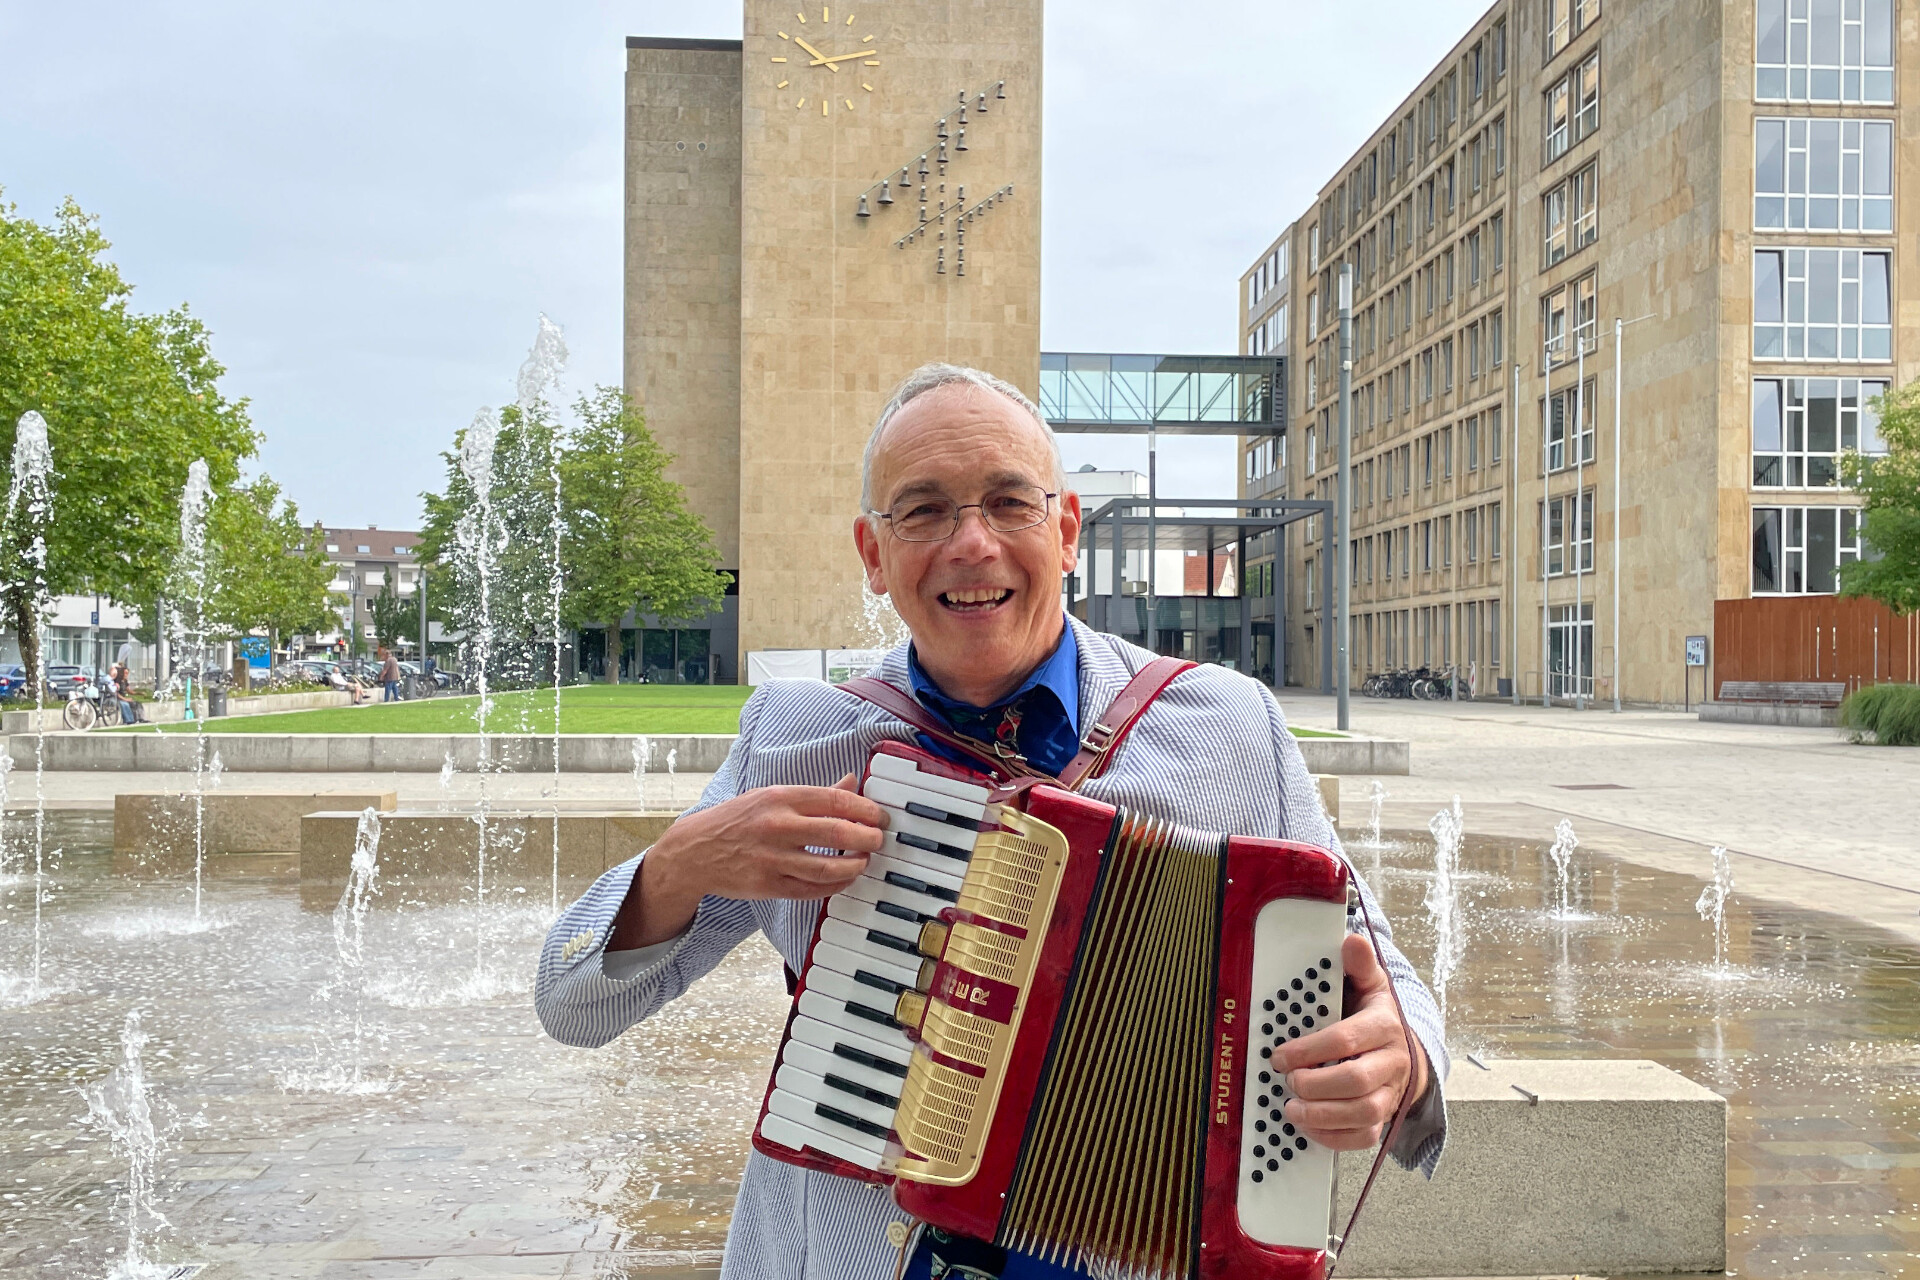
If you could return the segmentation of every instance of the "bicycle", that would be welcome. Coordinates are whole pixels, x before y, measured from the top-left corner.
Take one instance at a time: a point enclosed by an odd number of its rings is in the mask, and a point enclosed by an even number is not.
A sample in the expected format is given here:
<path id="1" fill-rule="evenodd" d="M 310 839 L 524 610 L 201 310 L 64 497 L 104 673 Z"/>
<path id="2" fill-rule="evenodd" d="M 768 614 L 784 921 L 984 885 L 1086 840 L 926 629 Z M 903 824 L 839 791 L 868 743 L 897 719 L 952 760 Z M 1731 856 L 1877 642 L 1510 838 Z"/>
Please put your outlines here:
<path id="1" fill-rule="evenodd" d="M 100 722 L 102 715 L 100 704 L 103 695 L 100 685 L 94 681 L 73 689 L 63 709 L 63 721 L 68 729 L 78 731 L 90 730 Z"/>

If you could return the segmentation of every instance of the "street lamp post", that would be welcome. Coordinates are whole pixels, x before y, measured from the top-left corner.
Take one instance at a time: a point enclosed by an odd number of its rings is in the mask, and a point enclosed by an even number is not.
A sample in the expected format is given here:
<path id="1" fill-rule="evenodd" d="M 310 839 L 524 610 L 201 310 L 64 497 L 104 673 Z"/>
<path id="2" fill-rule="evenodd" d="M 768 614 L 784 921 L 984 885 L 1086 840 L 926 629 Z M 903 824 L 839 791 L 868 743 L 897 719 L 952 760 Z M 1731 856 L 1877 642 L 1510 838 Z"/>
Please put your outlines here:
<path id="1" fill-rule="evenodd" d="M 1623 709 L 1620 679 L 1621 621 L 1620 586 L 1622 574 L 1621 547 L 1621 499 L 1622 411 L 1623 383 L 1621 349 L 1624 327 L 1653 318 L 1653 312 L 1628 320 L 1616 317 L 1614 328 L 1614 349 L 1613 516 L 1612 583 L 1613 645 L 1613 710 L 1616 714 Z"/>
<path id="2" fill-rule="evenodd" d="M 1575 505 L 1569 540 L 1573 551 L 1572 561 L 1576 597 L 1572 616 L 1574 709 L 1583 711 L 1586 705 L 1584 680 L 1589 678 L 1588 663 L 1590 652 L 1582 616 L 1583 604 L 1584 544 L 1582 538 L 1582 526 L 1590 517 L 1584 486 L 1584 416 L 1586 409 L 1584 398 L 1584 356 L 1586 339 L 1579 334 L 1576 317 L 1576 370 L 1574 420 L 1574 453 L 1576 464 Z"/>
<path id="3" fill-rule="evenodd" d="M 1509 687 L 1512 705 L 1520 707 L 1522 699 L 1518 674 L 1519 623 L 1518 576 L 1519 462 L 1520 371 L 1524 363 L 1516 358 L 1513 365 L 1513 391 L 1509 415 L 1510 447 L 1508 454 L 1511 500 L 1508 515 L 1509 569 L 1512 588 L 1510 596 L 1509 619 L 1511 642 L 1508 648 L 1509 661 L 1514 665 Z"/>
<path id="4" fill-rule="evenodd" d="M 1353 269 L 1350 263 L 1340 266 L 1338 296 L 1338 340 L 1339 352 L 1337 420 L 1338 442 L 1335 507 L 1336 521 L 1336 591 L 1335 614 L 1337 725 L 1342 732 L 1350 729 L 1350 523 L 1352 320 Z"/>

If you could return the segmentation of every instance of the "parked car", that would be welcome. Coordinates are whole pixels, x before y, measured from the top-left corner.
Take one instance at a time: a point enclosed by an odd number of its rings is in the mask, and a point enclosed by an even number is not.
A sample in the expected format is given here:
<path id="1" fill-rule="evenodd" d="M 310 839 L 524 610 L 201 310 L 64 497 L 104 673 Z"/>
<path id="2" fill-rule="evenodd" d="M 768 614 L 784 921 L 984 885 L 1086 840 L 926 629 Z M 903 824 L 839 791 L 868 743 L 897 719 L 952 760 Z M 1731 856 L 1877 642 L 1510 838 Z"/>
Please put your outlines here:
<path id="1" fill-rule="evenodd" d="M 0 665 L 0 699 L 11 699 L 19 696 L 25 691 L 27 684 L 27 675 L 24 667 L 19 664 Z"/>
<path id="2" fill-rule="evenodd" d="M 48 697 L 53 700 L 64 701 L 73 695 L 76 690 L 87 688 L 94 682 L 94 675 L 90 668 L 69 664 L 48 664 L 45 669 L 45 681 Z"/>

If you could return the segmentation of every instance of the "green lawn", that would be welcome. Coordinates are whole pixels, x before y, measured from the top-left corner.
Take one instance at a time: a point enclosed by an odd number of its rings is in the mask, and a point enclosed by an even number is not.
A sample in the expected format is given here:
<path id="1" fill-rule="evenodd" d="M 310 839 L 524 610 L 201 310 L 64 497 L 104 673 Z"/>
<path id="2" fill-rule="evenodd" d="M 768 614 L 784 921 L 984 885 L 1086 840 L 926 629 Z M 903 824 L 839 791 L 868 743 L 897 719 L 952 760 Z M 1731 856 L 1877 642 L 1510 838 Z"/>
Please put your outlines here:
<path id="1" fill-rule="evenodd" d="M 565 688 L 561 693 L 560 732 L 580 734 L 737 733 L 740 708 L 752 691 L 740 686 L 591 685 Z M 476 725 L 477 695 L 416 701 L 212 719 L 205 722 L 209 733 L 354 733 L 437 734 L 474 732 Z M 554 732 L 552 690 L 548 689 L 494 694 L 487 727 L 493 732 L 546 734 Z M 160 726 L 167 732 L 193 732 L 191 722 Z"/>
<path id="2" fill-rule="evenodd" d="M 740 710 L 752 689 L 736 686 L 589 685 L 563 689 L 559 731 L 574 734 L 737 734 Z M 474 732 L 477 696 L 462 696 L 419 701 L 334 708 L 207 720 L 206 727 L 210 733 L 346 733 L 441 734 Z M 494 694 L 488 726 L 492 732 L 546 734 L 554 732 L 551 689 Z M 1342 735 L 1294 727 L 1295 737 L 1337 737 Z M 193 732 L 191 721 L 159 726 L 163 732 Z"/>

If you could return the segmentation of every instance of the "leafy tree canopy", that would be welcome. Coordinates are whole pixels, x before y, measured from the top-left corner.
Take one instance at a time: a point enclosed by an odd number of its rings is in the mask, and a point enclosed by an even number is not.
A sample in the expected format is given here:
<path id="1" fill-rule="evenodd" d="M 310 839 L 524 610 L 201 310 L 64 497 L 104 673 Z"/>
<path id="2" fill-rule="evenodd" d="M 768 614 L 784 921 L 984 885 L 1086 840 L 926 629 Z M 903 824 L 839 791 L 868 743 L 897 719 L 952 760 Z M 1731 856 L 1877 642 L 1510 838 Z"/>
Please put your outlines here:
<path id="1" fill-rule="evenodd" d="M 211 355 L 208 330 L 182 307 L 159 314 L 138 314 L 130 305 L 132 288 L 105 255 L 109 246 L 94 220 L 69 200 L 49 224 L 39 224 L 0 203 L 0 457 L 9 456 L 18 418 L 29 409 L 42 413 L 48 424 L 53 463 L 53 511 L 47 530 L 46 590 L 53 594 L 95 592 L 135 605 L 159 595 L 178 546 L 178 500 L 192 460 L 205 457 L 214 489 L 230 487 L 258 443 L 243 400 L 225 399 L 217 384 L 225 370 Z M 33 662 L 33 590 L 13 544 L 1 569 L 7 623 L 20 633 L 24 657 Z"/>
<path id="2" fill-rule="evenodd" d="M 1877 599 L 1902 616 L 1920 610 L 1920 380 L 1879 397 L 1880 433 L 1889 451 L 1883 456 L 1845 455 L 1841 465 L 1843 481 L 1863 497 L 1863 538 L 1871 547 L 1870 557 L 1840 565 L 1841 593 Z"/>

